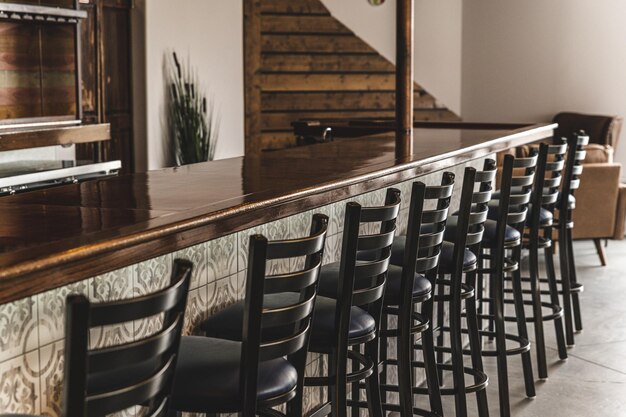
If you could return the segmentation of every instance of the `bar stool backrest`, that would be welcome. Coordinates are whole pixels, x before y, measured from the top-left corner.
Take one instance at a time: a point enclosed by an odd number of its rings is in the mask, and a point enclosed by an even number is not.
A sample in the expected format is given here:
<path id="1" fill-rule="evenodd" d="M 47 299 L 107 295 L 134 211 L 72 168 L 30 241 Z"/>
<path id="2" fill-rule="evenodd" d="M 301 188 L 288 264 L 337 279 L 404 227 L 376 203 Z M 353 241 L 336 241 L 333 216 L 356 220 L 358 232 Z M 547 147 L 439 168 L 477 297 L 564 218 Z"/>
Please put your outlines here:
<path id="1" fill-rule="evenodd" d="M 547 158 L 545 166 L 545 171 L 543 183 L 543 187 L 535 187 L 536 192 L 541 192 L 541 197 L 540 202 L 545 209 L 553 209 L 558 200 L 563 176 L 563 170 L 565 166 L 565 160 L 567 152 L 567 141 L 563 139 L 562 143 L 547 146 Z"/>
<path id="2" fill-rule="evenodd" d="M 531 200 L 539 154 L 537 149 L 533 149 L 530 156 L 522 158 L 515 158 L 513 161 L 513 171 L 510 178 L 511 188 L 507 211 L 507 215 L 503 217 L 507 224 L 518 229 L 521 233 L 523 231 L 527 216 L 529 207 Z M 499 213 L 502 214 L 502 199 L 500 203 Z"/>
<path id="3" fill-rule="evenodd" d="M 469 248 L 474 253 L 480 253 L 480 248 L 485 228 L 484 224 L 488 217 L 489 209 L 488 205 L 491 199 L 494 181 L 497 174 L 496 161 L 492 159 L 486 159 L 483 171 L 477 171 L 473 168 L 469 167 L 465 169 L 458 218 L 456 238 L 453 257 L 454 261 L 454 270 L 458 279 L 453 279 L 453 284 L 458 287 L 456 292 L 460 292 L 461 278 L 463 268 L 465 249 Z"/>
<path id="4" fill-rule="evenodd" d="M 387 191 L 385 205 L 378 207 L 363 207 L 356 203 L 352 202 L 347 203 L 346 209 L 340 266 L 340 275 L 337 299 L 349 306 L 367 306 L 381 300 L 384 292 L 387 270 L 390 262 L 391 248 L 396 230 L 396 221 L 400 207 L 400 191 L 392 188 Z M 368 229 L 367 224 L 380 224 L 380 229 L 378 233 L 365 234 L 360 231 Z M 367 260 L 357 261 L 357 255 L 360 252 L 375 254 Z M 349 307 L 347 311 L 349 315 Z"/>
<path id="5" fill-rule="evenodd" d="M 192 267 L 189 261 L 175 260 L 170 285 L 165 289 L 137 298 L 101 303 L 91 303 L 82 295 L 70 295 L 67 300 L 66 315 L 64 408 L 64 417 L 88 417 L 103 416 L 122 411 L 134 406 L 141 405 L 147 408 L 145 416 L 162 417 L 168 413 L 169 401 L 182 329 Z M 89 349 L 89 329 L 120 324 L 153 317 L 163 314 L 163 324 L 159 331 L 141 340 L 100 348 Z M 106 382 L 106 388 L 94 388 L 96 378 Z"/>
<path id="6" fill-rule="evenodd" d="M 250 240 L 242 336 L 240 391 L 243 397 L 243 415 L 253 415 L 256 409 L 257 385 L 259 363 L 287 356 L 297 370 L 300 382 L 303 378 L 311 326 L 328 224 L 328 216 L 315 214 L 312 220 L 311 231 L 308 237 L 287 240 L 269 241 L 262 235 L 251 236 Z M 298 258 L 305 258 L 303 269 L 292 272 L 267 275 L 267 261 Z M 268 296 L 282 296 L 286 296 L 282 305 L 265 306 L 263 301 Z"/>
<path id="7" fill-rule="evenodd" d="M 559 211 L 563 213 L 569 212 L 569 195 L 574 196 L 575 192 L 580 187 L 580 176 L 583 171 L 583 164 L 586 154 L 585 148 L 589 141 L 589 136 L 582 131 L 574 133 L 568 140 L 567 138 L 568 148 L 564 178 L 565 176 L 562 192 L 564 197 L 560 199 Z"/>
<path id="8" fill-rule="evenodd" d="M 400 207 L 400 191 L 393 188 L 387 190 L 384 205 L 379 207 L 364 207 L 354 202 L 347 203 L 346 207 L 337 293 L 337 306 L 335 316 L 335 329 L 337 329 L 336 349 L 340 354 L 347 350 L 347 342 L 351 310 L 351 306 L 363 306 L 372 314 L 378 325 L 380 321 L 387 271 L 390 263 L 391 249 L 396 230 L 396 221 Z M 380 224 L 378 232 L 369 234 L 361 233 L 362 230 L 368 230 L 372 224 Z M 359 254 L 368 253 L 367 260 L 357 260 Z"/>
<path id="9" fill-rule="evenodd" d="M 421 182 L 413 182 L 409 212 L 406 243 L 403 264 L 403 275 L 400 294 L 404 298 L 404 302 L 411 302 L 412 288 L 415 273 L 430 275 L 430 273 L 437 270 L 443 242 L 446 223 L 455 180 L 454 173 L 444 172 L 440 186 L 427 186 Z M 428 201 L 436 201 L 436 208 L 428 210 L 424 209 Z"/>

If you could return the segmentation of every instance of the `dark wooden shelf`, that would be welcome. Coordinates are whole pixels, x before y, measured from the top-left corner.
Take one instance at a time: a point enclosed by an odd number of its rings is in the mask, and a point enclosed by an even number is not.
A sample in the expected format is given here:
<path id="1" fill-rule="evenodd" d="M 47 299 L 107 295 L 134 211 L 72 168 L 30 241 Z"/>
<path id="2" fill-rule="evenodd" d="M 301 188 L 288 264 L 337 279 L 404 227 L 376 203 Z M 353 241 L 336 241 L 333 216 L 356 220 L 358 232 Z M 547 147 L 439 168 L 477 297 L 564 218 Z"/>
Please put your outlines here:
<path id="1" fill-rule="evenodd" d="M 32 5 L 13 3 L 6 3 L 0 2 L 0 19 L 7 19 L 25 21 L 31 20 L 34 21 L 63 23 L 76 23 L 79 19 L 83 19 L 87 17 L 86 11 L 66 8 L 42 6 L 40 5 Z"/>
<path id="2" fill-rule="evenodd" d="M 110 140 L 111 136 L 109 124 L 95 124 L 93 125 L 86 125 L 39 128 L 0 129 L 0 151 L 5 151 L 48 146 L 76 144 Z"/>

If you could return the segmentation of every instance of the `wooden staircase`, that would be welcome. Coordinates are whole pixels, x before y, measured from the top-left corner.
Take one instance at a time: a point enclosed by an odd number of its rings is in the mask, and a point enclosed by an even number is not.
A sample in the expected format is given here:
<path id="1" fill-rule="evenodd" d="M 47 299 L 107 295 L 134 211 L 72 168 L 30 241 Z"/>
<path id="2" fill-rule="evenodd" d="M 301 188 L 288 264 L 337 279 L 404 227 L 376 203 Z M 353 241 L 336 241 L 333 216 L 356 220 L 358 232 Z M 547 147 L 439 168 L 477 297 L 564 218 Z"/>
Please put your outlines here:
<path id="1" fill-rule="evenodd" d="M 247 151 L 274 149 L 295 145 L 295 138 L 292 132 L 291 122 L 303 118 L 336 118 L 393 117 L 395 113 L 395 66 L 333 17 L 320 0 L 261 0 L 257 9 L 259 16 L 260 41 L 256 49 L 260 55 L 258 66 L 251 79 L 248 71 L 245 82 L 258 86 L 258 115 L 251 114 L 255 109 L 246 104 L 246 116 L 255 118 L 256 132 L 252 132 L 247 125 L 248 141 L 255 141 L 247 147 Z M 459 120 L 458 116 L 450 111 L 420 86 L 415 84 L 415 120 Z M 246 40 L 249 46 L 255 33 L 247 29 Z"/>

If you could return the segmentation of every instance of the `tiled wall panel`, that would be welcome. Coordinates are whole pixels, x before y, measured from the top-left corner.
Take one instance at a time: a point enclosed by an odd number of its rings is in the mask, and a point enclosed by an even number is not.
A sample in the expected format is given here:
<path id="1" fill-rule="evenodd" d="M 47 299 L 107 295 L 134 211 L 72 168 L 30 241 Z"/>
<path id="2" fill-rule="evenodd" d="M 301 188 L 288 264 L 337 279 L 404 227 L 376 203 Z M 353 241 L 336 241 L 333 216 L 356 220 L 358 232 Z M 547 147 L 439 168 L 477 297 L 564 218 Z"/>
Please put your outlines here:
<path id="1" fill-rule="evenodd" d="M 185 323 L 185 334 L 192 334 L 202 320 L 244 297 L 246 275 L 248 240 L 252 234 L 260 233 L 271 239 L 294 238 L 308 234 L 312 215 L 320 212 L 330 217 L 329 232 L 325 248 L 324 263 L 337 262 L 340 257 L 345 205 L 347 201 L 356 201 L 365 205 L 378 205 L 383 203 L 386 191 L 382 189 L 361 195 L 194 246 L 67 286 L 14 302 L 0 306 L 0 412 L 37 413 L 53 417 L 61 416 L 61 405 L 65 298 L 72 293 L 83 293 L 95 302 L 108 301 L 138 296 L 164 287 L 169 279 L 173 258 L 184 258 L 194 262 L 194 268 Z M 141 338 L 158 328 L 161 318 L 156 317 L 109 328 L 93 329 L 90 344 L 94 346 L 105 346 Z M 411 181 L 394 185 L 402 191 L 403 201 L 398 227 L 400 233 L 405 233 Z M 325 396 L 325 390 L 312 388 L 306 390 L 305 410 L 313 409 Z M 307 369 L 307 375 L 318 375 L 327 368 L 327 361 L 318 355 L 311 355 Z M 273 272 L 286 271 L 294 268 L 302 260 L 293 259 L 267 267 Z M 441 182 L 442 171 L 418 178 L 429 186 Z M 463 166 L 448 169 L 457 175 L 457 184 L 462 180 Z M 457 209 L 461 186 L 455 190 L 452 206 Z M 482 168 L 482 159 L 468 164 L 477 168 Z M 133 415 L 132 410 L 123 415 Z"/>

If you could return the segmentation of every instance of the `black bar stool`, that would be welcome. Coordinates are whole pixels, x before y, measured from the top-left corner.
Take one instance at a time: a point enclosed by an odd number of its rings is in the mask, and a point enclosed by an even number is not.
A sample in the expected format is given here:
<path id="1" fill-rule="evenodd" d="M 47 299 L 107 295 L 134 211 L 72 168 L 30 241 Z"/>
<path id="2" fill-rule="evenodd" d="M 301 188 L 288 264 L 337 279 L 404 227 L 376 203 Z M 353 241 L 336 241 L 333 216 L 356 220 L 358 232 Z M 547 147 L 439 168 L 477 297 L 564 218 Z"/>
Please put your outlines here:
<path id="1" fill-rule="evenodd" d="M 433 413 L 439 416 L 444 416 L 440 393 L 434 349 L 434 340 L 432 323 L 433 307 L 433 289 L 436 283 L 437 271 L 444 241 L 445 226 L 454 185 L 454 174 L 445 172 L 440 186 L 427 186 L 420 182 L 413 182 L 408 221 L 408 236 L 394 239 L 394 248 L 399 245 L 398 239 L 402 239 L 405 248 L 401 253 L 396 250 L 392 255 L 392 264 L 389 269 L 380 336 L 383 349 L 381 360 L 383 370 L 381 392 L 397 392 L 399 396 L 399 405 L 384 403 L 383 407 L 385 411 L 399 411 L 401 416 L 426 415 Z M 421 367 L 425 370 L 430 410 L 414 408 L 414 367 Z M 396 338 L 396 359 L 387 359 L 388 338 Z M 423 362 L 416 362 L 415 352 L 416 336 L 421 335 Z M 397 368 L 398 384 L 392 385 L 388 383 L 389 365 Z M 394 329 L 388 329 L 389 317 L 395 317 L 398 326 Z M 425 209 L 429 202 L 434 203 L 435 209 Z M 416 311 L 417 303 L 422 305 L 420 313 Z M 404 259 L 393 259 L 402 256 Z"/>
<path id="2" fill-rule="evenodd" d="M 84 295 L 68 295 L 66 306 L 66 324 L 63 399 L 63 416 L 82 417 L 98 417 L 120 412 L 135 406 L 143 406 L 142 415 L 152 417 L 164 417 L 168 415 L 175 366 L 177 361 L 192 266 L 189 261 L 175 260 L 170 284 L 166 289 L 137 298 L 103 303 L 90 303 Z M 141 340 L 93 349 L 88 348 L 90 329 L 120 324 L 148 318 L 159 314 L 163 315 L 163 323 L 160 330 Z"/>
<path id="3" fill-rule="evenodd" d="M 488 378 L 483 369 L 474 286 L 477 257 L 472 250 L 478 253 L 485 229 L 484 225 L 489 210 L 487 205 L 491 198 L 492 184 L 496 174 L 495 160 L 486 160 L 484 171 L 478 172 L 472 168 L 466 168 L 463 181 L 460 212 L 448 218 L 445 231 L 438 271 L 437 285 L 439 290 L 435 298 L 438 304 L 439 327 L 434 330 L 439 331 L 438 342 L 434 348 L 437 353 L 437 365 L 441 378 L 443 371 L 452 372 L 454 387 L 440 389 L 441 395 L 455 395 L 456 416 L 467 416 L 466 394 L 476 393 L 480 417 L 488 417 L 488 406 L 486 392 Z M 393 264 L 401 264 L 405 253 L 407 238 L 400 235 L 394 242 L 392 260 Z M 442 322 L 445 303 L 449 306 L 450 326 L 445 326 Z M 463 351 L 462 333 L 469 333 L 470 349 Z M 461 328 L 463 302 L 465 301 L 467 329 Z M 463 353 L 470 353 L 472 361 L 472 367 L 465 367 Z M 466 373 L 474 378 L 474 384 L 466 387 L 465 380 Z M 450 333 L 450 346 L 444 346 L 443 333 Z M 413 393 L 428 394 L 428 389 L 419 387 L 413 389 Z M 424 349 L 427 338 L 423 338 L 423 342 L 415 345 L 416 349 Z M 451 363 L 444 363 L 444 353 L 451 354 Z M 463 273 L 468 278 L 463 283 Z M 449 293 L 445 294 L 444 288 L 449 288 Z M 425 364 L 417 364 L 423 368 Z"/>
<path id="4" fill-rule="evenodd" d="M 443 235 L 454 184 L 454 174 L 445 172 L 441 186 L 426 187 L 422 182 L 413 183 L 408 224 L 409 235 L 404 241 L 410 249 L 404 252 L 401 266 L 391 265 L 388 270 L 381 328 L 379 336 L 382 349 L 380 363 L 383 367 L 380 389 L 381 393 L 398 392 L 400 400 L 399 405 L 383 402 L 383 410 L 400 412 L 402 416 L 411 416 L 415 413 L 423 415 L 434 412 L 438 415 L 443 415 L 436 370 L 431 322 L 432 312 L 432 289 L 435 279 L 443 242 Z M 413 400 L 413 345 L 417 334 L 422 334 L 424 360 L 429 388 L 428 392 L 431 410 L 414 409 Z M 336 297 L 335 289 L 339 278 L 335 273 L 323 274 L 321 292 L 330 297 Z M 389 338 L 396 338 L 397 359 L 387 359 L 387 342 Z M 387 384 L 388 366 L 396 366 L 398 373 L 398 385 Z M 380 255 L 375 251 L 361 251 L 356 255 L 360 261 L 373 261 Z M 389 316 L 397 317 L 397 328 L 388 329 Z M 424 210 L 424 205 L 430 201 L 436 202 L 436 209 Z M 416 304 L 424 303 L 421 312 L 415 311 Z"/>
<path id="5" fill-rule="evenodd" d="M 524 300 L 524 304 L 532 306 L 533 311 L 532 315 L 526 317 L 526 321 L 534 323 L 535 343 L 539 378 L 546 379 L 548 374 L 543 321 L 554 321 L 558 350 L 560 359 L 567 359 L 567 354 L 563 326 L 563 309 L 560 304 L 559 293 L 554 265 L 552 242 L 552 231 L 554 224 L 554 210 L 559 196 L 565 157 L 567 150 L 567 143 L 556 145 L 540 144 L 534 188 L 531 199 L 530 211 L 526 223 L 527 232 L 524 238 L 524 248 L 529 250 L 529 276 L 521 278 L 522 282 L 530 283 L 530 289 L 524 289 L 522 293 L 531 297 Z M 543 250 L 547 274 L 547 278 L 539 278 L 539 250 Z M 517 316 L 506 316 L 504 320 L 516 322 Z M 514 304 L 515 300 L 509 298 L 504 301 L 508 304 Z M 542 295 L 550 296 L 550 301 L 542 301 Z M 548 290 L 542 290 L 541 284 L 548 285 Z M 506 288 L 505 292 L 511 294 L 514 290 Z M 550 313 L 544 313 L 545 308 Z M 521 192 L 518 188 L 515 192 Z"/>
<path id="6" fill-rule="evenodd" d="M 312 416 L 331 414 L 336 417 L 347 417 L 347 406 L 352 407 L 353 416 L 362 408 L 368 409 L 369 415 L 379 417 L 383 415 L 378 366 L 380 359 L 380 349 L 379 332 L 382 314 L 383 300 L 392 245 L 396 229 L 396 220 L 400 206 L 400 191 L 392 188 L 387 191 L 385 205 L 381 207 L 362 207 L 356 203 L 347 203 L 343 236 L 341 261 L 323 266 L 320 276 L 320 295 L 328 296 L 338 307 L 333 316 L 320 315 L 317 310 L 310 351 L 329 355 L 329 376 L 305 378 L 305 385 L 329 387 L 329 402 L 318 409 Z M 367 401 L 360 401 L 361 381 L 365 381 Z M 357 255 L 361 252 L 372 254 L 367 260 L 359 260 Z M 351 401 L 347 400 L 347 384 L 351 384 Z M 315 337 L 316 328 L 320 330 L 319 337 Z M 371 234 L 373 224 L 378 231 Z M 360 229 L 371 232 L 367 234 L 360 233 Z M 348 372 L 348 360 L 353 368 Z"/>
<path id="7" fill-rule="evenodd" d="M 568 140 L 568 153 L 561 196 L 557 204 L 558 220 L 556 227 L 558 231 L 559 253 L 565 324 L 566 340 L 568 346 L 573 346 L 575 342 L 574 337 L 574 328 L 580 332 L 583 328 L 579 297 L 579 293 L 583 291 L 583 286 L 578 283 L 574 258 L 572 232 L 574 225 L 572 218 L 572 213 L 575 208 L 575 191 L 579 188 L 581 175 L 583 170 L 583 164 L 586 154 L 585 147 L 589 142 L 589 137 L 582 130 L 573 134 Z M 574 320 L 572 323 L 572 315 Z"/>
<path id="8" fill-rule="evenodd" d="M 480 305 L 487 304 L 489 308 L 489 314 L 479 314 L 480 320 L 488 320 L 488 330 L 480 333 L 490 339 L 495 338 L 496 348 L 491 350 L 483 349 L 482 354 L 486 356 L 495 356 L 497 360 L 500 413 L 502 417 L 510 417 L 510 409 L 507 356 L 521 355 L 526 393 L 529 398 L 535 397 L 535 388 L 521 282 L 520 263 L 522 247 L 522 238 L 530 201 L 538 157 L 536 153 L 530 157 L 517 159 L 510 155 L 505 157 L 502 173 L 502 179 L 499 198 L 491 202 L 489 217 L 496 220 L 496 232 L 494 238 L 484 239 L 480 258 L 481 266 L 479 279 L 483 280 L 486 274 L 489 278 L 488 297 L 480 296 L 479 301 Z M 506 274 L 511 274 L 512 289 L 517 327 L 517 334 L 506 333 L 505 324 L 505 310 L 504 287 Z M 507 349 L 506 343 L 507 339 L 515 342 L 518 346 Z M 516 194 L 511 193 L 515 186 Z M 488 260 L 489 266 L 485 267 Z"/>
<path id="9" fill-rule="evenodd" d="M 172 408 L 179 411 L 211 414 L 236 412 L 246 417 L 261 415 L 277 416 L 282 414 L 271 408 L 287 403 L 287 416 L 301 416 L 304 372 L 319 275 L 328 221 L 328 217 L 317 214 L 313 218 L 310 236 L 298 239 L 268 242 L 262 235 L 251 236 L 250 241 L 245 301 L 234 304 L 205 322 L 203 326 L 210 334 L 213 325 L 217 334 L 223 334 L 222 338 L 191 336 L 182 338 L 172 397 Z M 267 260 L 305 257 L 304 270 L 274 275 L 266 275 Z"/>

